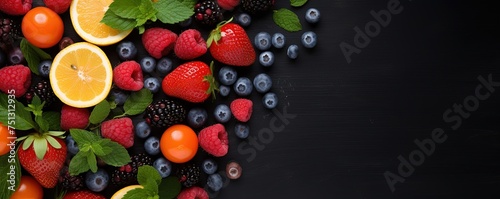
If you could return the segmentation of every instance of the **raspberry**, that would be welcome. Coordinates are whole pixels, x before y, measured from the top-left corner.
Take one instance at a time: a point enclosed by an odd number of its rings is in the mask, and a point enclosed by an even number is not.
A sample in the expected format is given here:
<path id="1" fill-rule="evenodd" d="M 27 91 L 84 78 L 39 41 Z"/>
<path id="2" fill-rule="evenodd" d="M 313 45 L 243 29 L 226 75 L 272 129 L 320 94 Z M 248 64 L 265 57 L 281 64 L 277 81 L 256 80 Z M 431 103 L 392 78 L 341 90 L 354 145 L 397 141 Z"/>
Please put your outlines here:
<path id="1" fill-rule="evenodd" d="M 207 52 L 207 48 L 206 43 L 201 34 L 198 30 L 193 29 L 189 29 L 181 33 L 178 38 L 175 44 L 174 50 L 176 55 L 181 59 L 188 60 L 194 59 L 201 56 Z"/>
<path id="2" fill-rule="evenodd" d="M 217 0 L 218 5 L 223 9 L 226 10 L 232 10 L 237 6 L 239 5 L 240 1 L 241 0 Z"/>
<path id="3" fill-rule="evenodd" d="M 233 115 L 237 120 L 243 122 L 247 122 L 251 117 L 252 113 L 252 109 L 253 105 L 252 101 L 248 99 L 240 98 L 241 99 L 236 99 L 230 104 L 230 108 Z"/>
<path id="4" fill-rule="evenodd" d="M 32 7 L 32 0 L 2 0 L 2 2 L 0 5 L 0 11 L 2 11 L 4 13 L 11 15 L 23 15 L 27 13 Z"/>
<path id="5" fill-rule="evenodd" d="M 59 14 L 61 14 L 67 11 L 71 4 L 72 0 L 43 0 L 46 6 L 47 7 L 55 12 Z"/>
<path id="6" fill-rule="evenodd" d="M 143 74 L 141 69 L 140 64 L 135 61 L 125 61 L 127 62 L 123 62 L 117 66 L 113 69 L 113 80 L 116 85 L 120 88 L 124 90 L 133 91 L 137 91 L 143 88 Z"/>
<path id="7" fill-rule="evenodd" d="M 3 79 L 0 82 L 0 90 L 6 93 L 15 95 L 16 98 L 23 96 L 29 88 L 31 83 L 31 72 L 29 68 L 23 65 L 15 65 L 11 66 L 8 66 L 0 69 L 0 77 Z"/>
<path id="8" fill-rule="evenodd" d="M 101 135 L 106 138 L 108 138 L 120 144 L 126 148 L 133 146 L 134 142 L 133 124 L 131 119 L 127 117 L 122 117 L 124 118 L 113 119 L 106 121 L 101 124 Z"/>
<path id="9" fill-rule="evenodd" d="M 184 189 L 177 197 L 177 199 L 207 199 L 209 198 L 208 194 L 203 188 L 197 187 L 189 187 L 191 188 Z"/>
<path id="10" fill-rule="evenodd" d="M 65 130 L 66 131 L 72 128 L 85 129 L 89 122 L 89 118 L 90 114 L 89 110 L 85 108 L 80 108 L 72 107 L 64 104 L 61 110 L 61 119 L 60 123 L 61 129 Z"/>
<path id="11" fill-rule="evenodd" d="M 161 28 L 150 28 L 145 31 L 142 36 L 142 42 L 147 52 L 154 58 L 159 59 L 164 56 L 170 53 L 174 47 L 177 39 L 177 34 L 167 29 Z"/>
<path id="12" fill-rule="evenodd" d="M 199 132 L 198 137 L 199 143 L 202 148 L 207 152 L 212 155 L 216 157 L 221 157 L 227 154 L 228 152 L 228 143 L 229 143 L 228 139 L 228 135 L 223 125 L 221 124 L 216 124 L 211 126 L 210 126 L 203 129 Z"/>

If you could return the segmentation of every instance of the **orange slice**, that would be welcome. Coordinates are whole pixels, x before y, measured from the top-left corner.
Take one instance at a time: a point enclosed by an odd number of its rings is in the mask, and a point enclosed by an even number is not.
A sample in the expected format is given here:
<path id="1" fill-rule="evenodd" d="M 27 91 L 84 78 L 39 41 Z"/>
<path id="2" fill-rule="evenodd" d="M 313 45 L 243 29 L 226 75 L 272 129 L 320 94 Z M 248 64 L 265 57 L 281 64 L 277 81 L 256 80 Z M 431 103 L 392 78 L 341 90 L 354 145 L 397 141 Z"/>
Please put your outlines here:
<path id="1" fill-rule="evenodd" d="M 102 46 L 110 45 L 116 43 L 120 41 L 130 34 L 131 30 L 122 31 L 114 29 L 100 22 L 109 6 L 114 0 L 73 0 L 70 7 L 70 16 L 72 24 L 77 34 L 85 40 L 94 44 Z"/>
<path id="2" fill-rule="evenodd" d="M 82 108 L 94 106 L 106 98 L 110 91 L 112 85 L 113 73 L 111 64 L 105 53 L 98 47 L 92 44 L 85 42 L 80 42 L 71 45 L 60 51 L 55 57 L 51 66 L 49 76 L 52 88 L 56 96 L 64 103 L 70 106 Z"/>

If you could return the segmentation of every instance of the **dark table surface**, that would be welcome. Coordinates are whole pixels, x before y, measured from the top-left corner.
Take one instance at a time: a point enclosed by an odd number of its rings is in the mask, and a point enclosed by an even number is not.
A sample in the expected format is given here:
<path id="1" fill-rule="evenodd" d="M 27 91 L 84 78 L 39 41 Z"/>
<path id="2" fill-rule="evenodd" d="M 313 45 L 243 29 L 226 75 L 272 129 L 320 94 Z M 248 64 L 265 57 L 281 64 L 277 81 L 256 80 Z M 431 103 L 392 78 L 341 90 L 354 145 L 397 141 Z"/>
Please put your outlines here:
<path id="1" fill-rule="evenodd" d="M 287 33 L 287 44 L 300 44 L 300 35 L 308 29 L 318 33 L 319 43 L 313 50 L 301 49 L 297 61 L 290 61 L 283 50 L 275 52 L 277 59 L 271 69 L 265 70 L 256 63 L 246 76 L 253 77 L 257 72 L 267 71 L 274 80 L 274 90 L 280 97 L 280 105 L 274 112 L 257 105 L 251 123 L 252 134 L 248 140 L 231 139 L 229 155 L 219 161 L 236 160 L 242 164 L 245 173 L 239 180 L 227 182 L 221 192 L 211 195 L 220 199 L 292 198 L 498 198 L 500 194 L 500 85 L 499 54 L 499 31 L 500 19 L 497 8 L 490 3 L 465 1 L 357 0 L 318 1 L 312 0 L 300 9 L 291 8 L 287 0 L 279 0 L 276 7 L 293 9 L 303 21 L 304 30 L 296 33 Z M 260 31 L 285 32 L 272 23 L 271 14 L 255 20 L 247 31 L 251 38 Z M 308 7 L 318 8 L 322 14 L 320 23 L 314 26 L 307 24 L 302 17 Z M 376 24 L 371 12 L 383 13 L 398 2 L 400 6 L 392 10 L 390 22 L 381 26 Z M 364 32 L 367 24 L 372 27 L 369 41 L 357 40 L 356 26 Z M 349 64 L 340 46 L 342 42 L 358 52 L 351 55 Z M 254 93 L 251 98 L 259 102 L 261 95 Z M 108 53 L 114 47 L 104 47 Z"/>

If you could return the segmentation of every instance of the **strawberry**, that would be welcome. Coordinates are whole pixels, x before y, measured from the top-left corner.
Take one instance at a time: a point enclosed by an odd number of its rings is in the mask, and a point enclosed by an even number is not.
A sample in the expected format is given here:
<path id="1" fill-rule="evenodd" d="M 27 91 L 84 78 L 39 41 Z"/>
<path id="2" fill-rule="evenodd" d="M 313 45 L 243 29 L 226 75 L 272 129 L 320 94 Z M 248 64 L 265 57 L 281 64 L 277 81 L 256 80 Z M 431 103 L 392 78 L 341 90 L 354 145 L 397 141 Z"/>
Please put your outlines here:
<path id="1" fill-rule="evenodd" d="M 2 11 L 4 13 L 11 15 L 23 15 L 27 13 L 32 7 L 32 0 L 2 0 L 2 2 L 0 4 L 0 11 Z"/>
<path id="2" fill-rule="evenodd" d="M 60 138 L 51 136 L 60 136 L 65 132 L 47 132 L 49 133 L 41 134 L 35 133 L 22 138 L 23 140 L 18 151 L 18 155 L 21 166 L 28 172 L 45 188 L 54 188 L 57 184 L 60 171 L 63 167 L 66 159 L 67 151 L 65 142 Z"/>
<path id="3" fill-rule="evenodd" d="M 228 21 L 219 25 L 211 32 L 208 40 L 207 41 L 207 45 L 212 56 L 216 60 L 225 64 L 236 66 L 250 66 L 255 62 L 256 58 L 256 53 L 248 36 L 244 29 L 239 25 Z"/>
<path id="4" fill-rule="evenodd" d="M 162 88 L 165 93 L 170 96 L 175 97 L 191 102 L 195 103 L 199 103 L 205 101 L 211 94 L 213 95 L 217 86 L 215 84 L 215 80 L 212 74 L 213 61 L 210 67 L 206 64 L 200 61 L 192 61 L 183 64 L 179 66 L 165 77 L 162 82 Z"/>
<path id="5" fill-rule="evenodd" d="M 99 194 L 86 190 L 83 190 L 79 191 L 69 192 L 64 195 L 63 199 L 105 199 L 105 197 Z"/>
<path id="6" fill-rule="evenodd" d="M 240 0 L 217 0 L 218 5 L 225 10 L 232 10 L 237 6 L 240 4 Z"/>

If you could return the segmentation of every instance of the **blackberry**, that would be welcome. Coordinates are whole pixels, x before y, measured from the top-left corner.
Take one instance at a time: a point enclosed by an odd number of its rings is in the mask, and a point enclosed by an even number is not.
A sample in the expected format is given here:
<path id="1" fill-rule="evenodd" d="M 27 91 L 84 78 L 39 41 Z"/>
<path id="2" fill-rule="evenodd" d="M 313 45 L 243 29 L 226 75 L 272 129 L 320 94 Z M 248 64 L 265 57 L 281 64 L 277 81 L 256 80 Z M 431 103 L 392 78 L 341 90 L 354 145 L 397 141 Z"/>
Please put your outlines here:
<path id="1" fill-rule="evenodd" d="M 241 2 L 243 10 L 253 15 L 261 14 L 262 13 L 271 10 L 275 3 L 275 0 L 242 0 Z"/>
<path id="2" fill-rule="evenodd" d="M 124 186 L 128 185 L 137 184 L 137 177 L 138 169 L 140 166 L 147 165 L 152 165 L 153 161 L 151 157 L 144 153 L 140 153 L 140 154 L 133 155 L 131 158 L 131 162 L 118 168 L 114 170 L 113 171 L 111 175 L 111 182 L 115 185 L 120 186 Z"/>
<path id="3" fill-rule="evenodd" d="M 47 80 L 43 79 L 39 79 L 41 80 L 35 82 L 31 87 L 29 91 L 25 94 L 25 98 L 28 103 L 31 103 L 32 99 L 36 95 L 40 98 L 42 102 L 45 102 L 45 106 L 48 106 L 55 102 L 57 98 L 56 97 L 52 89 L 50 84 Z"/>
<path id="4" fill-rule="evenodd" d="M 195 8 L 195 13 L 194 15 L 196 20 L 202 24 L 208 26 L 213 26 L 220 22 L 224 19 L 222 11 L 220 7 L 215 1 L 211 0 L 206 0 L 204 1 L 196 4 L 194 10 Z"/>
<path id="5" fill-rule="evenodd" d="M 7 52 L 8 49 L 13 46 L 12 45 L 15 38 L 16 39 L 20 37 L 20 28 L 18 24 L 12 19 L 0 16 L 0 48 Z"/>
<path id="6" fill-rule="evenodd" d="M 197 184 L 200 180 L 200 169 L 198 165 L 197 167 L 197 164 L 192 163 L 194 164 L 187 164 L 178 170 L 177 170 L 176 174 L 179 180 L 184 187 L 190 187 Z"/>
<path id="7" fill-rule="evenodd" d="M 60 172 L 60 174 L 58 180 L 59 184 L 66 190 L 69 191 L 76 191 L 81 190 L 85 188 L 85 180 L 83 175 L 81 175 L 71 176 L 69 172 L 68 166 L 64 166 Z"/>
<path id="8" fill-rule="evenodd" d="M 145 117 L 146 122 L 150 125 L 154 127 L 161 128 L 165 128 L 177 124 L 181 123 L 186 119 L 187 112 L 183 105 L 176 101 L 168 99 L 162 99 L 151 104 L 146 108 L 144 117 Z"/>

